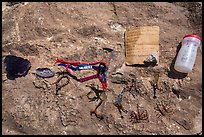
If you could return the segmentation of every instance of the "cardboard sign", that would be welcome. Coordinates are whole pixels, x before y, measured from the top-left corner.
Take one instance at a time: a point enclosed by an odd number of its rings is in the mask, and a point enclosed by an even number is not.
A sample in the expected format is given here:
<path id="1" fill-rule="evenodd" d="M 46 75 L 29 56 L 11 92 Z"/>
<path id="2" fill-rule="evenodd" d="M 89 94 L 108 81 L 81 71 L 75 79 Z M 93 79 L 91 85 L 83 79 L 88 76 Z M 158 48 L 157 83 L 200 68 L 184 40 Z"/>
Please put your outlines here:
<path id="1" fill-rule="evenodd" d="M 152 57 L 155 57 L 157 65 L 159 62 L 159 26 L 145 26 L 141 27 L 129 28 L 125 33 L 125 41 L 126 59 L 126 64 L 129 65 L 140 64 L 144 64 L 146 60 L 147 60 L 151 61 Z"/>

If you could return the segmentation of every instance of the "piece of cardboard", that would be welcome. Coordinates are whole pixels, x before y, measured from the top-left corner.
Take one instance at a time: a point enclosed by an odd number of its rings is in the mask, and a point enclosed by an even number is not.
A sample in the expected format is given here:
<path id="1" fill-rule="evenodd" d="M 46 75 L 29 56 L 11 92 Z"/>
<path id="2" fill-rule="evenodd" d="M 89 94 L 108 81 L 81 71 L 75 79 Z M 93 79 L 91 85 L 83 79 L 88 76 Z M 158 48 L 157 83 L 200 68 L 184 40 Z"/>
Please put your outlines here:
<path id="1" fill-rule="evenodd" d="M 126 64 L 129 65 L 140 64 L 144 64 L 144 62 L 151 54 L 156 52 L 157 56 L 157 65 L 159 62 L 159 33 L 160 29 L 159 26 L 144 26 L 142 27 L 136 27 L 127 29 L 125 33 L 125 41 L 126 59 Z"/>

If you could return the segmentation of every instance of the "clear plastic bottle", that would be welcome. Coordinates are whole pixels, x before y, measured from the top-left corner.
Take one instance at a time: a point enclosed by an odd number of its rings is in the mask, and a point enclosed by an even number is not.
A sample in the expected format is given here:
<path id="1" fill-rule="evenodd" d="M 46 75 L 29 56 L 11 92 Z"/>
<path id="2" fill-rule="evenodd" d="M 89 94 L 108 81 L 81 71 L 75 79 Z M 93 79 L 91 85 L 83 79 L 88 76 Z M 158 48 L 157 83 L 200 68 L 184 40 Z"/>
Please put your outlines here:
<path id="1" fill-rule="evenodd" d="M 201 43 L 201 38 L 198 36 L 194 34 L 190 34 L 185 36 L 184 35 L 181 48 L 178 53 L 174 67 L 175 70 L 179 72 L 186 73 L 188 73 L 192 71 L 193 65 L 194 67 L 197 51 L 198 48 Z"/>

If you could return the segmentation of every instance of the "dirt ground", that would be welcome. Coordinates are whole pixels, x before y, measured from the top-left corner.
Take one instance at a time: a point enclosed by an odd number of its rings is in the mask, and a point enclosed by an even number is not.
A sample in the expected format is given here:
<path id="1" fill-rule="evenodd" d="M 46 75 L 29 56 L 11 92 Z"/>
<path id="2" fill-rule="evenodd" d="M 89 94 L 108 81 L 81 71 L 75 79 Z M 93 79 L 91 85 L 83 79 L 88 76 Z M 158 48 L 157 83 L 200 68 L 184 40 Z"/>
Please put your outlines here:
<path id="1" fill-rule="evenodd" d="M 179 3 L 167 2 L 108 2 L 42 3 L 27 2 L 10 5 L 2 4 L 2 35 L 2 65 L 5 56 L 11 54 L 25 58 L 30 61 L 32 66 L 28 74 L 24 77 L 20 77 L 13 80 L 8 80 L 3 66 L 2 69 L 2 134 L 6 135 L 41 134 L 91 135 L 114 134 L 118 135 L 122 134 L 151 135 L 174 135 L 172 134 L 183 135 L 202 134 L 202 51 L 200 47 L 198 50 L 195 65 L 192 72 L 187 75 L 177 73 L 172 68 L 177 52 L 177 47 L 186 34 L 194 33 L 202 37 L 202 3 L 194 2 L 190 3 L 186 2 Z M 94 115 L 90 115 L 90 111 L 95 108 L 99 101 L 94 101 L 90 102 L 86 95 L 91 89 L 85 85 L 96 84 L 101 88 L 100 82 L 96 79 L 81 83 L 70 77 L 69 84 L 60 89 L 56 96 L 56 85 L 50 85 L 57 80 L 57 76 L 46 79 L 38 79 L 33 73 L 37 67 L 46 67 L 50 68 L 54 71 L 63 71 L 66 69 L 53 64 L 56 58 L 60 58 L 73 61 L 97 61 L 103 59 L 108 62 L 108 71 L 107 75 L 108 85 L 108 89 L 102 97 L 104 101 L 101 106 L 97 109 L 97 113 L 102 116 L 101 119 Z M 151 67 L 125 66 L 125 58 L 124 33 L 127 28 L 135 26 L 156 26 L 160 26 L 160 60 L 157 66 Z M 127 113 L 122 112 L 123 118 L 113 103 L 123 88 L 129 84 L 133 80 L 135 84 L 135 88 L 124 93 L 122 103 L 123 107 L 129 111 Z M 154 92 L 151 83 L 154 79 L 154 75 L 159 72 L 160 75 L 159 80 L 159 86 L 164 90 L 156 92 L 156 98 L 154 98 Z M 75 73 L 80 76 L 89 75 L 89 71 Z M 106 52 L 105 48 L 109 48 L 113 50 Z M 67 79 L 63 79 L 61 83 L 66 82 Z M 138 112 L 145 112 L 139 116 Z M 165 102 L 163 106 L 160 103 Z M 136 116 L 133 115 L 135 111 Z"/>

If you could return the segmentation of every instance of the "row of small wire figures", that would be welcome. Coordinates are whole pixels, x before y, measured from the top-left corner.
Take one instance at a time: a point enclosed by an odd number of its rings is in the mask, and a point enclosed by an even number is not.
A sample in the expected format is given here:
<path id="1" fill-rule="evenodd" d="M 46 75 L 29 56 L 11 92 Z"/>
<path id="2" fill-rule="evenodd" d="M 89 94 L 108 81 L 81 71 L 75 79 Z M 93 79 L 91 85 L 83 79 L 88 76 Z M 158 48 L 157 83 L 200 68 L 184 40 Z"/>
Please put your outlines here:
<path id="1" fill-rule="evenodd" d="M 136 97 L 135 92 L 135 91 L 137 87 L 136 86 L 136 79 L 131 79 L 122 90 L 121 92 L 117 97 L 116 101 L 112 103 L 118 108 L 118 110 L 121 116 L 121 118 L 123 118 L 122 113 L 123 112 L 127 114 L 128 112 L 132 123 L 144 123 L 149 122 L 149 116 L 147 110 L 143 107 L 138 104 L 137 103 L 136 109 L 135 111 L 131 110 L 129 111 L 123 107 L 122 102 L 123 94 L 126 92 L 132 93 L 133 97 Z M 159 113 L 156 113 L 156 117 L 159 118 L 159 117 L 169 115 L 167 114 L 172 114 L 173 112 L 172 102 L 168 100 L 160 100 L 162 101 L 157 101 L 156 106 L 153 108 Z M 156 85 L 154 86 L 158 87 L 158 85 Z M 137 92 L 139 92 L 140 91 L 136 91 Z M 155 97 L 155 94 L 154 95 Z"/>

